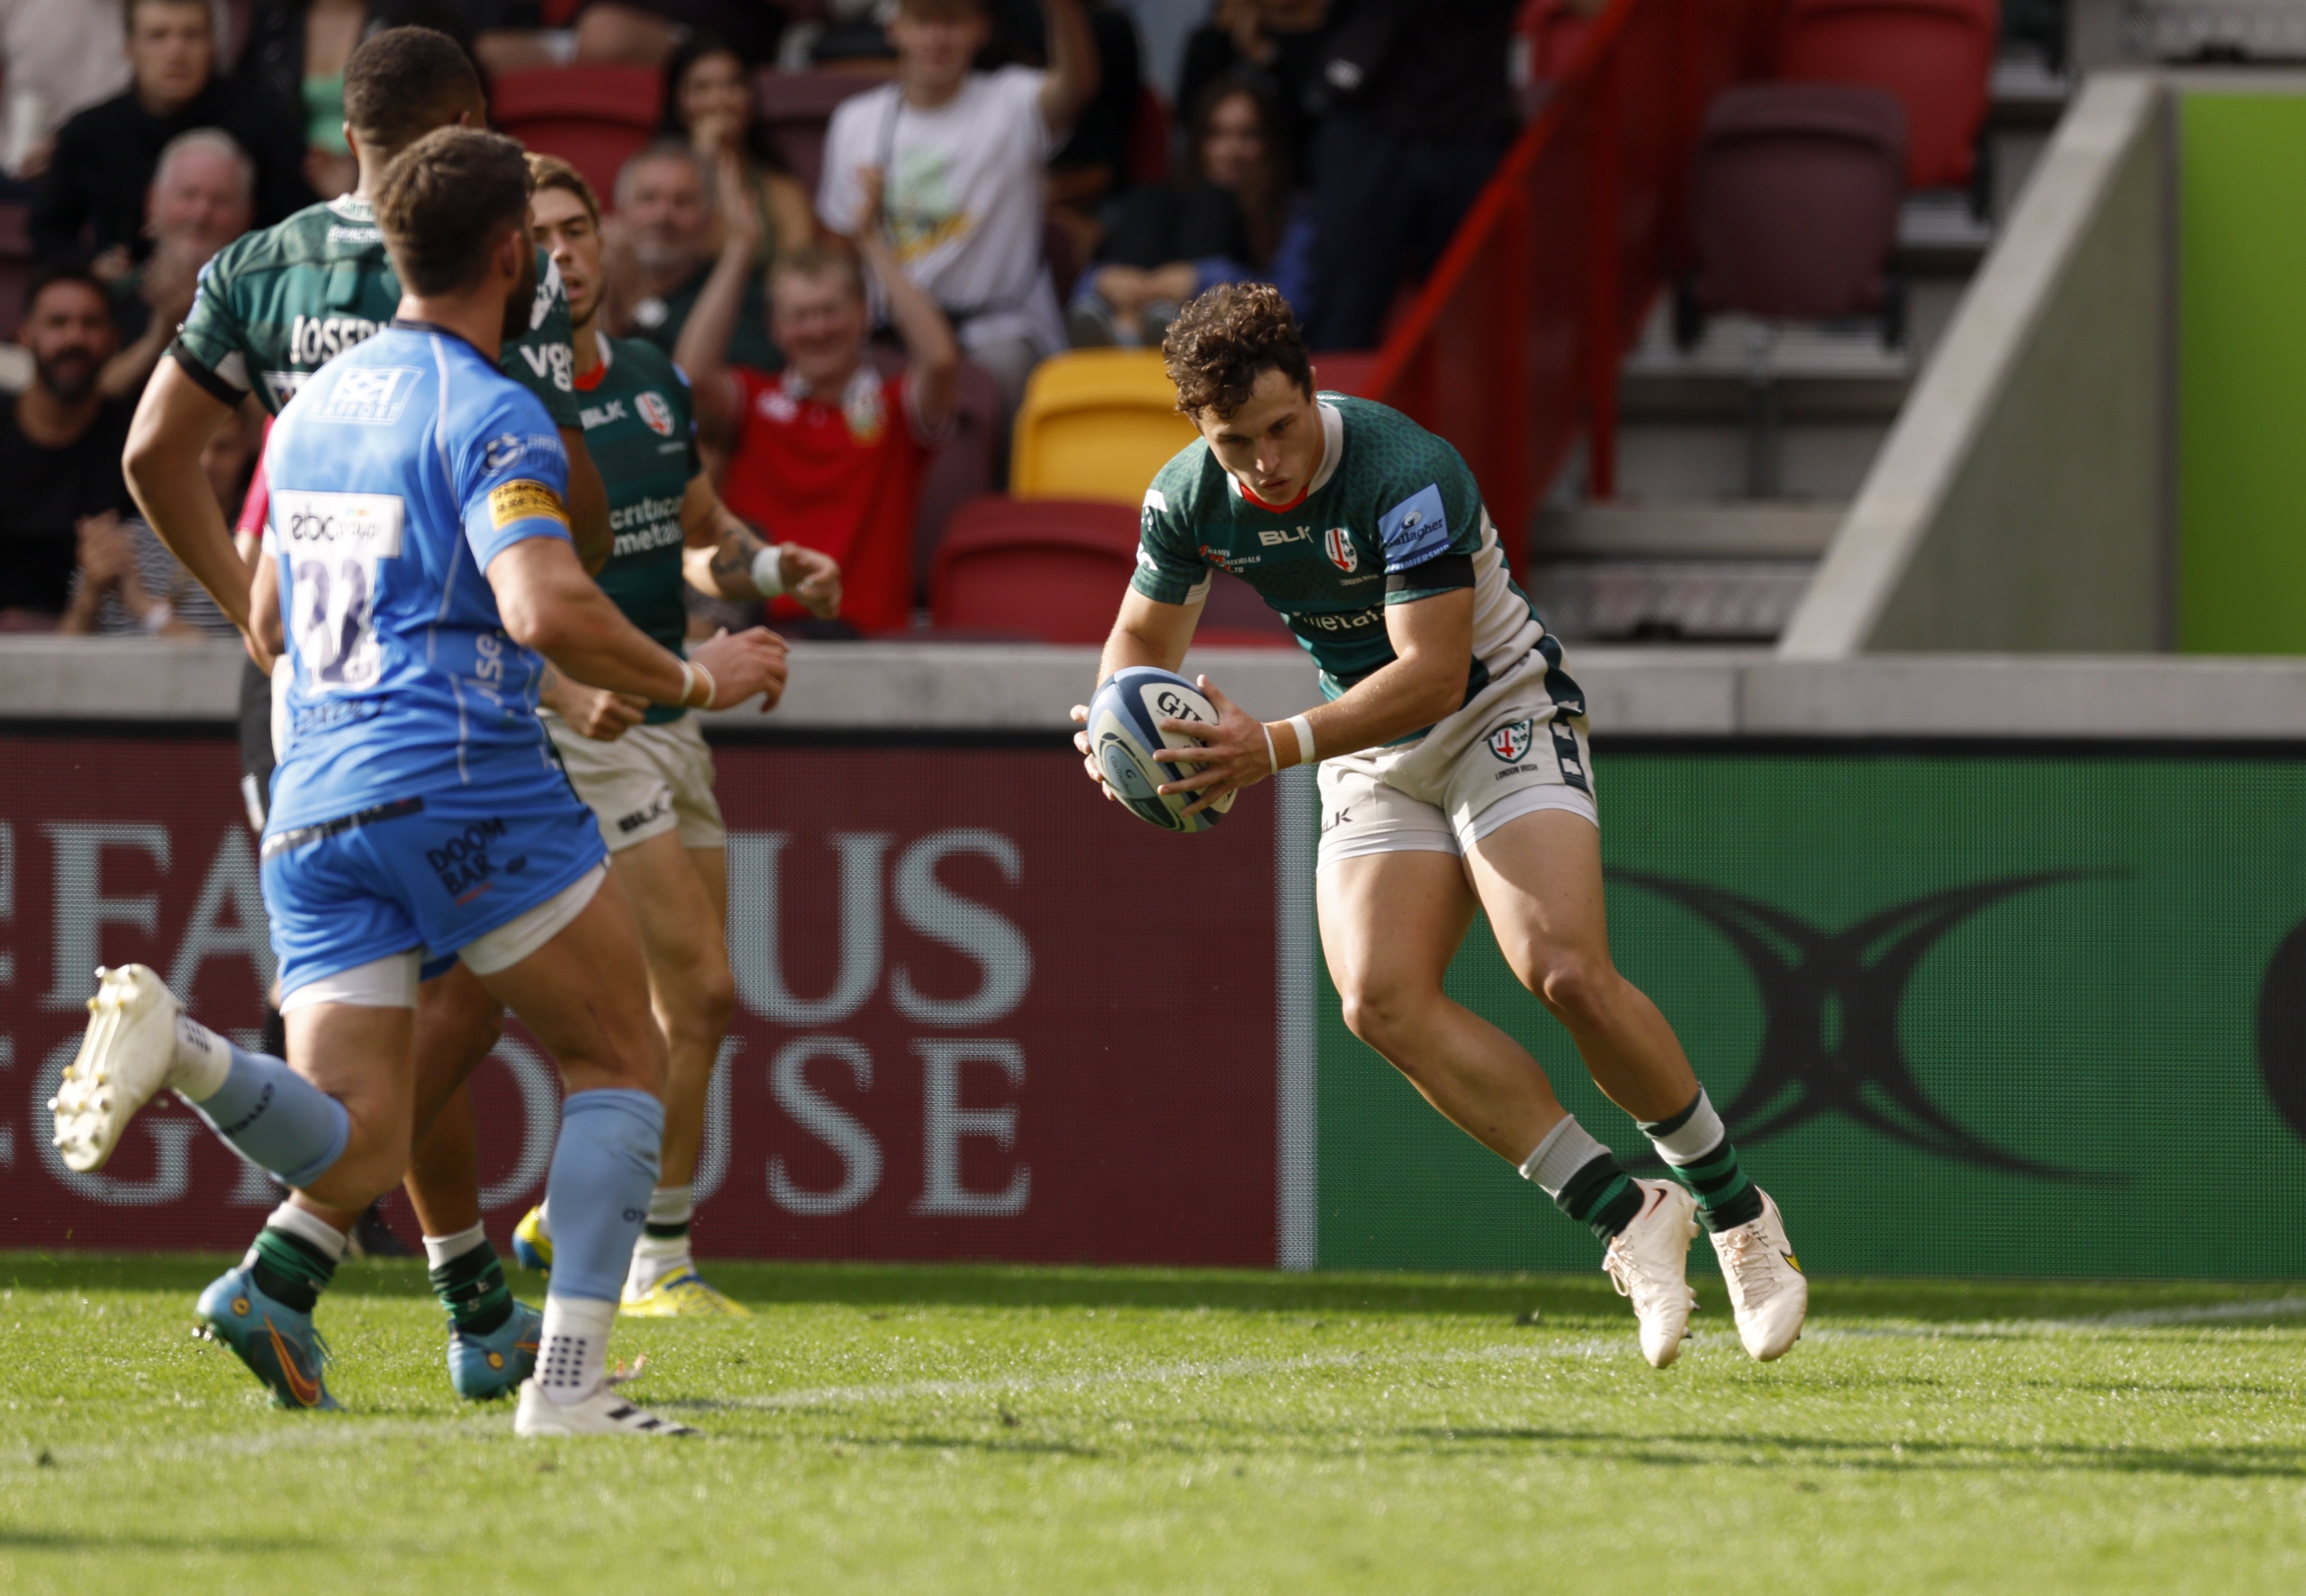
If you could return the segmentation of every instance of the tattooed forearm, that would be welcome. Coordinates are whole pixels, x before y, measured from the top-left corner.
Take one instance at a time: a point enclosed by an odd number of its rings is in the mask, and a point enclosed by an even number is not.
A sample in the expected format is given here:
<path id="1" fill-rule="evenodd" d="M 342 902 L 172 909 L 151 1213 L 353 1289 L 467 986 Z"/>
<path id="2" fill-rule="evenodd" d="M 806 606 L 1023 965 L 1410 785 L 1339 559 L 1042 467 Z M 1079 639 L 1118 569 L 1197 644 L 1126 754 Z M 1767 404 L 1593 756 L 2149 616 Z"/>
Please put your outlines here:
<path id="1" fill-rule="evenodd" d="M 709 568 L 714 582 L 725 598 L 747 599 L 759 596 L 751 574 L 756 558 L 768 546 L 747 526 L 733 521 L 725 526 L 710 559 Z"/>

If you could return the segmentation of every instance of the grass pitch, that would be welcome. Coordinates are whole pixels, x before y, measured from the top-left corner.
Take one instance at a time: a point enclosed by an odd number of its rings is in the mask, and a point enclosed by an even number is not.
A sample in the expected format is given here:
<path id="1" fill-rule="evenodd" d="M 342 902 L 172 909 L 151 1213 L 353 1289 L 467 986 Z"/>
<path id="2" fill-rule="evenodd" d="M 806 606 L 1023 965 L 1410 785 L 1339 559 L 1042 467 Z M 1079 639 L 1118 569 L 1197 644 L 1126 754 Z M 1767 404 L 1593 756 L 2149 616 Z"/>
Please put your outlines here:
<path id="1" fill-rule="evenodd" d="M 734 1266 L 710 1272 L 757 1313 L 741 1324 L 624 1323 L 616 1353 L 650 1357 L 638 1398 L 707 1430 L 696 1443 L 517 1442 L 507 1409 L 460 1405 L 446 1388 L 440 1320 L 415 1265 L 350 1263 L 322 1308 L 346 1416 L 277 1413 L 226 1353 L 189 1336 L 190 1305 L 213 1259 L 0 1258 L 0 1592 L 344 1591 L 1483 1592 L 2238 1592 L 2306 1590 L 2306 1293 L 2277 1286 L 1818 1282 L 1809 1334 L 1782 1364 L 1757 1367 L 1738 1352 L 1716 1281 L 1701 1284 L 1704 1331 L 1669 1372 L 1642 1363 L 1629 1316 L 1602 1279 Z"/>

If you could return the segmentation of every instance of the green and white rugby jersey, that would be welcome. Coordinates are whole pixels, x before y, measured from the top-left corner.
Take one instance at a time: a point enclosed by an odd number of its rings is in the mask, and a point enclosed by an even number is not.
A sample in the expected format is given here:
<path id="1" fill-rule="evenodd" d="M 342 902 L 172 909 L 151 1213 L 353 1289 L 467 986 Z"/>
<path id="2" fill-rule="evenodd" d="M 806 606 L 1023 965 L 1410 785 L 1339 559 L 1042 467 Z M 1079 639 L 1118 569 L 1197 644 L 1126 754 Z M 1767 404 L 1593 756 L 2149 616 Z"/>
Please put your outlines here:
<path id="1" fill-rule="evenodd" d="M 1385 625 L 1385 608 L 1467 586 L 1474 590 L 1473 650 L 1465 701 L 1535 648 L 1542 651 L 1556 702 L 1576 703 L 1583 696 L 1559 667 L 1560 652 L 1506 569 L 1501 550 L 1471 472 L 1450 444 L 1387 405 L 1327 392 L 1317 396 L 1325 440 L 1323 459 L 1309 491 L 1294 504 L 1277 510 L 1248 496 L 1198 438 L 1161 469 L 1145 497 L 1134 590 L 1157 602 L 1200 603 L 1213 567 L 1240 576 L 1277 611 L 1320 668 L 1323 695 L 1332 700 L 1396 658 Z"/>
<path id="2" fill-rule="evenodd" d="M 367 201 L 351 196 L 307 208 L 274 226 L 244 235 L 218 252 L 200 274 L 198 293 L 170 352 L 188 375 L 227 405 L 252 389 L 268 414 L 277 414 L 312 371 L 391 323 L 402 294 L 397 277 Z M 538 395 L 557 427 L 578 427 L 568 307 L 556 266 L 539 250 L 537 291 L 527 335 L 504 346 L 500 363 L 505 373 Z"/>
<path id="3" fill-rule="evenodd" d="M 586 447 L 606 483 L 613 542 L 611 555 L 598 576 L 599 585 L 639 628 L 676 654 L 682 653 L 686 615 L 683 594 L 681 505 L 689 483 L 702 469 L 694 440 L 692 399 L 688 380 L 665 354 L 645 340 L 598 337 L 602 363 L 588 385 L 580 379 L 576 392 Z M 687 712 L 678 706 L 652 705 L 645 719 L 653 725 L 678 720 Z"/>

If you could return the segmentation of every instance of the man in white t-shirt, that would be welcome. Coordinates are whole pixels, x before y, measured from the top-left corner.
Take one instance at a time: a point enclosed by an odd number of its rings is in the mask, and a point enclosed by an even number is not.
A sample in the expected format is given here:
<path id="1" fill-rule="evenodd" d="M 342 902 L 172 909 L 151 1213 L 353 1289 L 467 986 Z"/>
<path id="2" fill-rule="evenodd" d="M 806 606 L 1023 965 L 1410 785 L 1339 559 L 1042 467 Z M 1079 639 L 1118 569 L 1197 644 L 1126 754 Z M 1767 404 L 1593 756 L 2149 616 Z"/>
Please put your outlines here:
<path id="1" fill-rule="evenodd" d="M 132 72 L 121 45 L 124 35 L 121 0 L 0 0 L 0 170 L 26 182 L 45 172 L 56 129 L 73 114 L 118 95 L 128 87 Z"/>
<path id="2" fill-rule="evenodd" d="M 841 232 L 855 225 L 862 167 L 885 171 L 885 232 L 906 274 L 945 311 L 968 356 L 990 370 L 1000 383 L 1006 409 L 1014 413 L 1033 364 L 1065 346 L 1058 303 L 1042 254 L 1045 165 L 1097 85 L 1094 46 L 1078 0 L 1042 0 L 1051 63 L 1046 72 L 1014 66 L 986 74 L 970 69 L 991 30 L 985 0 L 903 0 L 886 30 L 901 63 L 896 81 L 843 102 L 830 121 L 817 206 L 827 227 Z"/>

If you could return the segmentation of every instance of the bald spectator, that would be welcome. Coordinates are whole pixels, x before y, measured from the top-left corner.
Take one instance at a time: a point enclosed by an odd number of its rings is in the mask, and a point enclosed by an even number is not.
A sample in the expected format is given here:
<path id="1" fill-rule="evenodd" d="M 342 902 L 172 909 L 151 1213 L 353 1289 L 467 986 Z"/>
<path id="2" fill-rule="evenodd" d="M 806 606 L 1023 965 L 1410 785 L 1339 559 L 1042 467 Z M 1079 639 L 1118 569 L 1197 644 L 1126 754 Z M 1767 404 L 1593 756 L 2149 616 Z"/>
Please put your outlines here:
<path id="1" fill-rule="evenodd" d="M 690 143 L 666 138 L 631 157 L 618 177 L 611 269 L 631 333 L 671 354 L 676 347 L 716 260 L 714 186 L 701 158 Z M 762 274 L 755 271 L 746 283 L 727 356 L 738 364 L 771 371 L 781 366 L 782 357 L 768 334 L 765 289 Z"/>
<path id="2" fill-rule="evenodd" d="M 13 402 L 0 406 L 0 630 L 53 628 L 65 609 L 84 525 L 104 532 L 133 512 L 120 467 L 132 407 L 104 397 L 98 374 L 118 346 L 107 290 L 85 269 L 54 268 L 35 281 L 27 297 L 20 338 L 34 362 L 34 380 Z"/>
<path id="3" fill-rule="evenodd" d="M 123 337 L 131 340 L 105 367 L 100 385 L 110 397 L 136 398 L 191 306 L 200 270 L 217 252 L 248 229 L 252 218 L 254 166 L 233 139 L 211 128 L 181 134 L 164 149 L 148 199 L 146 231 L 153 244 L 151 256 L 113 287 L 115 312 Z"/>
<path id="4" fill-rule="evenodd" d="M 117 280 L 150 251 L 143 208 L 161 154 L 172 139 L 198 128 L 213 127 L 231 135 L 254 161 L 256 221 L 269 226 L 314 201 L 302 174 L 304 143 L 292 114 L 268 95 L 228 89 L 215 74 L 214 15 L 210 0 L 125 0 L 126 53 L 132 77 L 128 91 L 73 116 L 57 133 L 55 154 L 34 202 L 30 226 L 36 255 L 47 262 L 96 253 L 99 277 Z"/>

